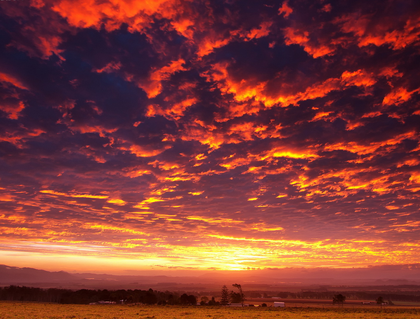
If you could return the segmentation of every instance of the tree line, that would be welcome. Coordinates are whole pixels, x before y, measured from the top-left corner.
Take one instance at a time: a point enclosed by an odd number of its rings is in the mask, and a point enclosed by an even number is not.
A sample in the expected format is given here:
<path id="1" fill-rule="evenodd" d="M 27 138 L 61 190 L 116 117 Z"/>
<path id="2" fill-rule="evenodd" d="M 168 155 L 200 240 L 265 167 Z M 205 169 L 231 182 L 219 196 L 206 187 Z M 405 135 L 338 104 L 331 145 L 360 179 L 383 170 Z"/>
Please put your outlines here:
<path id="1" fill-rule="evenodd" d="M 75 290 L 53 288 L 47 289 L 11 285 L 7 287 L 0 288 L 0 300 L 19 301 L 51 302 L 55 303 L 71 304 L 84 304 L 93 303 L 101 301 L 109 301 L 119 303 L 135 303 L 168 305 L 197 305 L 197 297 L 194 295 L 180 292 L 158 291 L 150 289 L 148 290 L 105 290 L 93 290 L 87 289 Z M 376 300 L 379 305 L 385 302 L 388 304 L 392 304 L 391 300 L 396 301 L 419 301 L 420 291 L 406 292 L 402 293 L 394 292 L 387 293 L 381 292 L 379 300 L 378 296 L 378 292 L 353 292 L 346 292 L 347 298 L 354 300 Z M 201 297 L 200 305 L 227 305 L 231 303 L 239 303 L 244 304 L 245 298 L 241 285 L 237 284 L 233 284 L 234 289 L 229 291 L 226 285 L 222 287 L 222 290 L 214 293 L 219 298 L 217 302 L 213 296 L 211 299 L 206 296 Z M 344 303 L 346 297 L 340 294 L 331 291 L 329 292 L 302 292 L 298 293 L 284 292 L 278 292 L 275 296 L 286 299 L 331 299 L 333 303 L 340 304 Z M 251 298 L 263 297 L 270 298 L 268 294 L 255 291 L 248 291 L 247 295 Z"/>
<path id="2" fill-rule="evenodd" d="M 420 297 L 420 291 L 400 291 L 402 292 L 394 291 L 390 292 L 382 291 L 346 291 L 345 294 L 347 299 L 358 300 L 376 300 L 378 295 L 382 296 L 384 301 L 388 302 L 389 300 L 400 301 L 418 301 Z M 338 294 L 343 292 L 334 291 L 325 291 L 321 292 L 315 291 L 291 292 L 270 292 L 262 293 L 258 291 L 247 291 L 247 295 L 248 295 L 252 298 L 264 297 L 265 298 L 278 297 L 284 299 L 318 299 L 331 300 Z"/>
<path id="3" fill-rule="evenodd" d="M 129 303 L 156 304 L 163 305 L 167 304 L 174 305 L 197 305 L 197 300 L 194 295 L 182 294 L 174 292 L 164 291 L 166 292 L 156 291 L 151 289 L 147 290 L 106 290 L 97 290 L 83 289 L 74 291 L 67 289 L 60 289 L 54 288 L 46 289 L 12 285 L 4 288 L 0 288 L 0 300 L 17 301 L 49 302 L 67 304 L 83 304 L 96 303 L 100 301 L 108 301 L 118 303 Z"/>
<path id="4" fill-rule="evenodd" d="M 75 290 L 52 288 L 46 289 L 22 286 L 11 285 L 0 289 L 0 300 L 17 301 L 49 302 L 67 304 L 82 304 L 97 303 L 101 301 L 106 301 L 118 303 L 134 303 L 168 305 L 197 305 L 197 296 L 190 294 L 165 291 L 165 292 L 150 290 L 126 290 L 122 289 L 118 290 L 97 290 L 85 289 Z M 228 291 L 227 287 L 223 286 L 220 301 L 216 301 L 214 296 L 210 299 L 205 296 L 201 298 L 200 305 L 226 305 L 230 303 L 244 303 L 245 297 L 240 284 L 232 284 L 238 291 Z"/>

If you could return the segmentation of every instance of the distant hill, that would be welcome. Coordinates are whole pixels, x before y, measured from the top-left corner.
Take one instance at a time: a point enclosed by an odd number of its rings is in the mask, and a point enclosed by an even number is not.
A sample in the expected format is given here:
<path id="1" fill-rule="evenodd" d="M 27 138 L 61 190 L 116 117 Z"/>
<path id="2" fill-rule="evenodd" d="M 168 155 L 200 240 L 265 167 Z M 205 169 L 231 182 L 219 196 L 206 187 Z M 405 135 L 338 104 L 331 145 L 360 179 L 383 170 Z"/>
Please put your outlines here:
<path id="1" fill-rule="evenodd" d="M 11 285 L 39 283 L 56 283 L 74 281 L 80 279 L 75 276 L 69 273 L 63 271 L 53 272 L 31 268 L 23 268 L 13 267 L 5 265 L 0 265 L 0 285 Z"/>
<path id="2" fill-rule="evenodd" d="M 163 275 L 157 276 L 120 275 L 81 273 L 71 274 L 63 271 L 53 272 L 26 267 L 22 268 L 5 265 L 0 265 L 0 286 L 18 285 L 45 288 L 56 288 L 58 287 L 70 289 L 138 289 L 161 288 L 177 290 L 192 290 L 195 288 L 205 289 L 205 287 L 197 286 L 197 278 L 191 277 L 171 277 Z"/>

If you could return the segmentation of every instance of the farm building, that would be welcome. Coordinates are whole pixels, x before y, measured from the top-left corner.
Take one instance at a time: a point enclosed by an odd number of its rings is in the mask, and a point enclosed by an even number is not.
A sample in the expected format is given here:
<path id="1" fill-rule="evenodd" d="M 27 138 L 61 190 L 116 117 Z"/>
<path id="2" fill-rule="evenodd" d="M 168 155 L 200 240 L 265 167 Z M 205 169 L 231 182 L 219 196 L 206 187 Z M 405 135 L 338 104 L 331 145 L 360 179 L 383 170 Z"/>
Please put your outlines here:
<path id="1" fill-rule="evenodd" d="M 274 307 L 285 307 L 285 303 L 283 302 L 274 302 Z"/>

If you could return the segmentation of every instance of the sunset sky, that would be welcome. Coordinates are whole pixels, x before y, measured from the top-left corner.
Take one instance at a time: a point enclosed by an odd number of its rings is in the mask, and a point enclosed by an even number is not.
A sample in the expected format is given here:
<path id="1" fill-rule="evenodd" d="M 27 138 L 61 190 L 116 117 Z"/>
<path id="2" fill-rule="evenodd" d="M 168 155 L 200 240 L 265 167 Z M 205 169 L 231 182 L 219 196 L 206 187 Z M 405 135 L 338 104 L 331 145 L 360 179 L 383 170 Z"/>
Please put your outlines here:
<path id="1" fill-rule="evenodd" d="M 420 6 L 419 0 L 358 1 L 304 0 L 293 1 L 185 0 L 122 1 L 112 0 L 20 0 L 0 2 L 0 264 L 69 271 L 172 270 L 233 270 L 296 267 L 331 267 L 338 268 L 395 265 L 418 267 L 420 260 Z"/>

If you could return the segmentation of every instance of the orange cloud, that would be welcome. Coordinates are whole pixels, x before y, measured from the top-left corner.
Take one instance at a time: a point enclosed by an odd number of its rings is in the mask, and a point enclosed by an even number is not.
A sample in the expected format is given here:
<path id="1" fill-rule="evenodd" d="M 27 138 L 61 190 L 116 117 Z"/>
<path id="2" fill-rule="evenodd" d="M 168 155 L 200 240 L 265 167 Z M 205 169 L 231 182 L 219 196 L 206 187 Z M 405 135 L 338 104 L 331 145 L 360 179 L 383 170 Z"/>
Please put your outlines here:
<path id="1" fill-rule="evenodd" d="M 71 193 L 67 193 L 59 192 L 52 190 L 41 190 L 40 193 L 59 196 L 64 196 L 76 198 L 82 198 L 101 199 L 106 199 L 110 196 L 106 195 L 97 195 L 85 194 Z"/>
<path id="2" fill-rule="evenodd" d="M 42 135 L 46 131 L 39 129 L 35 129 L 31 130 L 24 127 L 22 131 L 16 131 L 6 132 L 2 135 L 0 135 L 0 141 L 4 141 L 13 144 L 18 148 L 24 148 L 26 142 L 38 136 Z"/>
<path id="3" fill-rule="evenodd" d="M 52 9 L 66 19 L 70 25 L 80 28 L 85 28 L 94 27 L 99 29 L 103 24 L 108 31 L 112 31 L 119 28 L 122 23 L 127 23 L 130 27 L 131 31 L 135 30 L 140 32 L 149 22 L 149 16 L 158 13 L 170 18 L 172 12 L 171 9 L 172 2 L 164 0 L 150 1 L 135 1 L 131 0 L 122 2 L 114 0 L 104 1 L 98 2 L 94 0 L 79 1 L 62 0 L 54 3 Z"/>
<path id="4" fill-rule="evenodd" d="M 224 46 L 230 42 L 230 38 L 218 38 L 221 37 L 215 34 L 210 34 L 210 35 L 204 38 L 199 42 L 198 43 L 198 48 L 197 53 L 198 57 L 203 57 L 209 54 L 215 50 L 213 49 L 219 48 Z"/>
<path id="5" fill-rule="evenodd" d="M 283 147 L 275 147 L 269 151 L 264 155 L 260 158 L 264 160 L 270 157 L 282 157 L 298 159 L 314 159 L 318 157 L 316 153 L 309 149 L 305 150 L 300 150 L 291 148 Z"/>
<path id="6" fill-rule="evenodd" d="M 147 94 L 149 98 L 155 97 L 162 92 L 162 81 L 168 80 L 172 74 L 177 72 L 186 70 L 184 67 L 185 61 L 182 59 L 178 59 L 180 60 L 173 61 L 168 65 L 158 69 L 153 70 L 150 75 L 148 79 L 144 81 L 140 81 L 137 83 L 139 87 L 143 89 Z"/>
<path id="7" fill-rule="evenodd" d="M 375 76 L 365 70 L 361 69 L 352 72 L 344 71 L 339 78 L 330 78 L 322 82 L 316 82 L 311 85 L 308 79 L 302 79 L 303 83 L 307 82 L 308 84 L 303 90 L 298 87 L 287 87 L 289 84 L 280 84 L 285 86 L 284 90 L 280 89 L 273 91 L 268 89 L 274 85 L 270 81 L 262 82 L 258 82 L 252 79 L 238 81 L 229 73 L 229 64 L 225 62 L 214 64 L 211 71 L 203 74 L 208 80 L 216 82 L 220 90 L 225 94 L 233 94 L 236 101 L 241 102 L 246 102 L 253 99 L 262 103 L 267 109 L 278 104 L 284 107 L 291 105 L 296 105 L 301 101 L 321 98 L 333 91 L 346 89 L 344 88 L 354 86 L 365 88 L 373 86 L 376 82 Z M 243 111 L 243 105 L 241 105 L 242 111 L 238 116 L 244 113 L 249 114 L 255 113 L 257 111 Z"/>
<path id="8" fill-rule="evenodd" d="M 182 133 L 181 138 L 182 140 L 189 141 L 195 140 L 199 142 L 204 145 L 208 145 L 212 150 L 218 149 L 222 144 L 230 142 L 230 139 L 226 138 L 223 133 L 217 131 L 215 127 L 206 125 L 199 121 L 195 121 L 194 123 L 187 125 Z"/>
<path id="9" fill-rule="evenodd" d="M 16 87 L 24 90 L 28 90 L 28 88 L 19 80 L 13 76 L 3 73 L 0 72 L 0 81 L 4 83 L 8 83 L 11 84 Z"/>
<path id="10" fill-rule="evenodd" d="M 221 166 L 229 170 L 234 169 L 237 167 L 247 165 L 252 161 L 252 158 L 250 157 L 248 158 L 230 158 L 224 159 L 222 163 L 218 164 Z"/>
<path id="11" fill-rule="evenodd" d="M 377 152 L 379 148 L 384 147 L 392 147 L 396 145 L 401 143 L 404 139 L 416 139 L 416 133 L 412 131 L 406 133 L 400 134 L 390 139 L 384 141 L 368 143 L 364 144 L 355 142 L 354 141 L 343 143 L 339 143 L 326 145 L 324 149 L 328 151 L 337 150 L 344 150 L 361 155 L 365 155 L 375 153 Z"/>
<path id="12" fill-rule="evenodd" d="M 30 56 L 47 60 L 54 54 L 62 61 L 64 60 L 61 54 L 63 51 L 60 47 L 63 41 L 62 36 L 63 33 L 70 30 L 69 26 L 65 23 L 59 15 L 49 9 L 50 5 L 46 5 L 42 0 L 35 0 L 28 3 L 28 6 L 6 6 L 2 8 L 5 15 L 14 19 L 19 26 L 19 36 L 14 37 L 8 45 L 26 53 Z"/>
<path id="13" fill-rule="evenodd" d="M 243 36 L 248 40 L 256 39 L 267 36 L 270 32 L 270 28 L 272 24 L 272 22 L 268 21 L 264 21 L 266 22 L 262 22 L 259 28 L 256 28 L 252 29 Z"/>
<path id="14" fill-rule="evenodd" d="M 104 67 L 100 69 L 98 69 L 94 70 L 98 73 L 107 72 L 105 73 L 110 73 L 120 69 L 122 65 L 121 66 L 121 62 L 109 62 L 109 63 L 104 66 Z"/>
<path id="15" fill-rule="evenodd" d="M 8 117 L 11 119 L 16 120 L 19 118 L 20 114 L 20 113 L 25 107 L 24 103 L 21 101 L 20 101 L 16 103 L 8 102 L 10 103 L 5 102 L 1 103 L 0 106 L 0 110 L 8 114 Z"/>
<path id="16" fill-rule="evenodd" d="M 61 60 L 65 59 L 61 56 L 62 50 L 58 48 L 62 41 L 61 36 L 57 35 L 51 35 L 47 36 L 39 36 L 38 39 L 38 47 L 41 51 L 44 59 L 48 59 L 51 55 L 56 54 Z"/>
<path id="17" fill-rule="evenodd" d="M 108 199 L 107 202 L 113 204 L 117 205 L 122 206 L 126 205 L 126 202 L 123 200 L 116 198 L 112 198 L 114 199 Z"/>
<path id="18" fill-rule="evenodd" d="M 159 148 L 145 146 L 137 145 L 133 144 L 127 148 L 122 147 L 122 149 L 124 149 L 128 150 L 132 153 L 138 157 L 152 157 L 157 155 L 172 147 L 171 145 L 165 145 Z"/>
<path id="19" fill-rule="evenodd" d="M 169 108 L 164 108 L 156 104 L 152 104 L 148 106 L 145 116 L 149 117 L 153 117 L 157 115 L 160 115 L 172 120 L 179 120 L 184 114 L 186 110 L 197 102 L 197 99 L 194 97 L 187 97 L 186 99 L 181 101 L 177 103 L 173 103 Z M 171 99 L 166 99 L 169 100 Z"/>
<path id="20" fill-rule="evenodd" d="M 293 9 L 288 6 L 288 0 L 285 0 L 282 4 L 282 5 L 279 9 L 278 15 L 284 14 L 284 17 L 287 18 L 288 18 L 291 13 L 293 13 Z"/>
<path id="21" fill-rule="evenodd" d="M 399 105 L 411 99 L 412 95 L 420 91 L 420 89 L 418 89 L 408 92 L 406 88 L 402 87 L 400 87 L 393 90 L 385 96 L 382 102 L 383 105 Z"/>
<path id="22" fill-rule="evenodd" d="M 348 33 L 353 33 L 356 37 L 359 47 L 367 46 L 372 44 L 376 46 L 387 44 L 395 50 L 400 50 L 417 41 L 420 34 L 418 26 L 420 22 L 420 17 L 408 17 L 408 19 L 399 21 L 397 19 L 393 21 L 384 16 L 374 24 L 370 23 L 372 17 L 369 15 L 363 15 L 357 12 L 355 13 L 347 14 L 335 20 L 336 23 L 341 26 L 341 31 Z M 406 22 L 402 28 L 397 26 L 402 22 Z"/>
<path id="23" fill-rule="evenodd" d="M 75 125 L 69 124 L 69 127 L 72 131 L 79 132 L 83 134 L 90 133 L 97 133 L 100 137 L 105 137 L 117 131 L 117 128 L 107 128 L 100 125 L 91 125 L 87 124 L 79 125 Z"/>
<path id="24" fill-rule="evenodd" d="M 329 45 L 325 44 L 317 44 L 313 43 L 310 39 L 310 35 L 309 31 L 296 29 L 292 27 L 288 27 L 283 30 L 284 32 L 285 42 L 287 45 L 296 44 L 301 45 L 307 53 L 311 55 L 313 58 L 317 58 L 332 54 L 336 50 Z"/>

